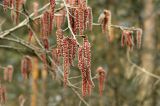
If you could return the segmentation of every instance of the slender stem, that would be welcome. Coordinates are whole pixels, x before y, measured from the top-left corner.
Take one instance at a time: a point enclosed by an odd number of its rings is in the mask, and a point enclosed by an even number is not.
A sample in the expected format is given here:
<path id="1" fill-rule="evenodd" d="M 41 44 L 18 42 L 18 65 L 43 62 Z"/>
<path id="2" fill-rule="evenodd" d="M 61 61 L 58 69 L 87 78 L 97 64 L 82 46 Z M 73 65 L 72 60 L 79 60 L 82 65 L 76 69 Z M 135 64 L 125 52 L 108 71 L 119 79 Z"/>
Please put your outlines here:
<path id="1" fill-rule="evenodd" d="M 136 32 L 137 28 L 133 27 L 127 27 L 119 25 L 113 25 L 112 23 L 111 27 L 116 28 L 122 30 L 135 30 Z M 102 24 L 96 23 L 92 23 L 92 25 L 96 26 L 100 26 Z"/>
<path id="2" fill-rule="evenodd" d="M 160 76 L 156 75 L 152 73 L 151 73 L 144 68 L 143 68 L 132 62 L 131 58 L 130 57 L 130 52 L 128 48 L 127 53 L 127 58 L 130 64 L 131 64 L 144 73 L 150 76 L 159 80 L 160 80 Z"/>

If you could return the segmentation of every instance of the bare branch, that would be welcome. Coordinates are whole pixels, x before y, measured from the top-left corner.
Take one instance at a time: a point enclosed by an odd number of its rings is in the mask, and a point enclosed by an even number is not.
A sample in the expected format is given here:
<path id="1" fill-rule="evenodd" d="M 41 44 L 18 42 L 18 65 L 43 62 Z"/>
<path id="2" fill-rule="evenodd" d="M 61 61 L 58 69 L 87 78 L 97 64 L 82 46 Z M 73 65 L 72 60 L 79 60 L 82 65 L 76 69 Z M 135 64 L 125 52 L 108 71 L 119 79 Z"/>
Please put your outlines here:
<path id="1" fill-rule="evenodd" d="M 111 27 L 116 28 L 122 30 L 137 30 L 137 28 L 133 27 L 127 27 L 119 25 L 115 25 L 111 24 Z M 92 23 L 92 25 L 96 26 L 100 26 L 102 24 L 96 23 Z"/>
<path id="2" fill-rule="evenodd" d="M 30 16 L 16 26 L 10 29 L 6 30 L 5 31 L 0 33 L 0 38 L 2 38 L 7 35 L 8 35 L 13 32 L 25 26 L 29 23 L 29 18 L 33 17 L 34 15 L 34 13 L 30 14 L 32 15 L 28 15 Z M 43 6 L 43 7 L 38 10 L 38 12 L 40 12 L 46 9 L 50 4 L 48 2 L 47 4 Z M 55 12 L 57 12 L 64 8 L 65 7 L 63 7 L 56 9 Z M 41 15 L 38 16 L 33 19 L 34 20 L 35 20 L 41 17 Z"/>
<path id="3" fill-rule="evenodd" d="M 130 57 L 130 52 L 128 48 L 127 53 L 127 58 L 130 64 L 131 64 L 138 69 L 144 73 L 150 76 L 159 80 L 160 80 L 160 76 L 156 75 L 152 73 L 151 73 L 145 69 L 132 62 L 131 58 Z"/>

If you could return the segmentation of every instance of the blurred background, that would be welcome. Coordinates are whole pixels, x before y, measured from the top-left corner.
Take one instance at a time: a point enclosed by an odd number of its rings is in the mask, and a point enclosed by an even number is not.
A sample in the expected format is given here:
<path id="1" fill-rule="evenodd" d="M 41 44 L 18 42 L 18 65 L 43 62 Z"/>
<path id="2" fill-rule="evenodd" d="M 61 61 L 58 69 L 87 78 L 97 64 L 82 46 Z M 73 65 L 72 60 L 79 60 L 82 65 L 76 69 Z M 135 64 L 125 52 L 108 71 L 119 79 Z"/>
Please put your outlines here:
<path id="1" fill-rule="evenodd" d="M 92 46 L 91 50 L 92 54 L 92 76 L 95 76 L 97 67 L 102 66 L 106 70 L 107 74 L 104 91 L 102 96 L 99 96 L 98 85 L 98 80 L 94 79 L 95 86 L 92 90 L 91 96 L 83 98 L 92 106 L 160 106 L 160 79 L 151 76 L 135 67 L 134 65 L 129 63 L 127 56 L 127 47 L 121 48 L 121 30 L 114 28 L 112 33 L 113 37 L 113 41 L 110 43 L 107 39 L 106 35 L 102 33 L 100 26 L 93 26 L 93 31 L 87 33 L 90 42 Z M 110 10 L 112 14 L 112 24 L 117 25 L 121 25 L 127 27 L 139 27 L 143 29 L 142 46 L 140 49 L 134 48 L 132 52 L 130 52 L 130 58 L 134 63 L 152 73 L 158 76 L 160 76 L 160 11 L 160 0 L 88 0 L 88 5 L 92 7 L 93 13 L 93 22 L 97 23 L 99 15 L 106 9 Z M 3 80 L 3 70 L 1 69 L 0 74 L 1 84 L 6 86 L 7 92 L 7 101 L 3 106 L 19 106 L 20 101 L 25 101 L 24 106 L 29 106 L 33 100 L 31 98 L 34 92 L 34 86 L 32 82 L 32 77 L 25 81 L 23 81 L 20 70 L 21 59 L 24 54 L 28 54 L 32 55 L 30 51 L 26 48 L 18 44 L 0 39 L 0 45 L 9 45 L 25 49 L 22 51 L 17 51 L 10 49 L 0 48 L 0 66 L 4 67 L 10 64 L 14 66 L 13 81 L 10 83 Z M 48 73 L 47 77 L 43 78 L 42 71 L 42 64 L 43 63 L 39 62 L 39 72 L 40 76 L 36 81 L 36 91 L 38 95 L 33 99 L 37 100 L 37 105 L 31 105 L 34 106 L 85 106 L 85 104 L 81 103 L 80 100 L 74 92 L 69 88 L 64 88 L 62 82 L 57 80 L 53 80 L 52 75 Z M 0 6 L 0 23 L 4 22 L 0 27 L 0 32 L 15 26 L 11 20 L 9 11 L 5 12 L 3 11 L 3 7 Z M 28 29 L 24 27 L 12 33 L 12 37 L 18 36 L 19 37 L 27 40 L 28 33 Z M 26 8 L 29 13 L 33 12 L 33 0 L 26 0 Z M 72 67 L 70 76 L 77 76 L 81 74 L 77 67 Z M 56 38 L 54 30 L 50 40 L 52 46 L 56 45 Z M 38 0 L 39 4 L 39 8 L 49 2 L 46 0 Z M 81 77 L 76 79 L 69 79 L 74 84 L 81 81 Z M 20 17 L 21 22 L 25 17 Z M 77 84 L 77 86 L 81 87 L 81 84 Z M 0 0 L 1 4 L 3 0 Z M 81 91 L 78 92 L 81 94 Z M 77 62 L 77 58 L 75 61 Z"/>

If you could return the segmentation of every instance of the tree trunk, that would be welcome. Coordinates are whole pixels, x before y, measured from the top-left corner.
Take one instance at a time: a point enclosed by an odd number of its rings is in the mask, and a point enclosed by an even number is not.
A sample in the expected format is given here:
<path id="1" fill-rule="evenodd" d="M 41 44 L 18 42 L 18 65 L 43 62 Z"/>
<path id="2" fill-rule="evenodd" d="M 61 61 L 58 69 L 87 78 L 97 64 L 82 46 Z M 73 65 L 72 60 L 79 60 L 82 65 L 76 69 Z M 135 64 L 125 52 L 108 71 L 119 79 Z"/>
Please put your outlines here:
<path id="1" fill-rule="evenodd" d="M 148 71 L 152 73 L 153 73 L 154 68 L 155 52 L 154 54 L 155 48 L 155 33 L 154 35 L 155 29 L 155 16 L 153 15 L 154 9 L 154 5 L 153 1 L 155 0 L 143 0 L 144 6 L 144 34 L 142 46 L 143 47 L 142 58 L 141 57 L 142 63 L 142 67 L 143 67 Z M 151 77 L 146 74 L 143 74 L 142 79 L 143 77 L 143 83 L 141 85 L 140 90 L 139 97 L 141 104 L 141 106 L 152 106 L 152 100 L 151 96 L 152 92 L 152 83 L 153 81 Z"/>

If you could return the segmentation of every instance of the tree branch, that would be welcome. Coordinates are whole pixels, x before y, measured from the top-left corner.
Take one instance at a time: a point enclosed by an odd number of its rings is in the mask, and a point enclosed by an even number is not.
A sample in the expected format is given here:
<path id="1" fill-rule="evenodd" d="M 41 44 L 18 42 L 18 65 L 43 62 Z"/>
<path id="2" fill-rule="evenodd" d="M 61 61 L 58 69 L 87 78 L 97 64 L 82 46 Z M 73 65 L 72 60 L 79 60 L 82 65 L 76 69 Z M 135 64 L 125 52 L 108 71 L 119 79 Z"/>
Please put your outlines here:
<path id="1" fill-rule="evenodd" d="M 128 48 L 127 52 L 127 56 L 128 62 L 138 69 L 139 70 L 144 73 L 150 76 L 159 80 L 160 80 L 160 76 L 156 75 L 152 73 L 151 73 L 145 69 L 132 62 L 131 58 L 130 57 L 130 52 Z"/>
<path id="2" fill-rule="evenodd" d="M 119 25 L 115 25 L 111 24 L 111 27 L 116 28 L 122 30 L 135 30 L 136 32 L 137 28 L 133 27 L 127 27 Z M 101 24 L 97 23 L 92 23 L 93 26 L 101 26 Z"/>

